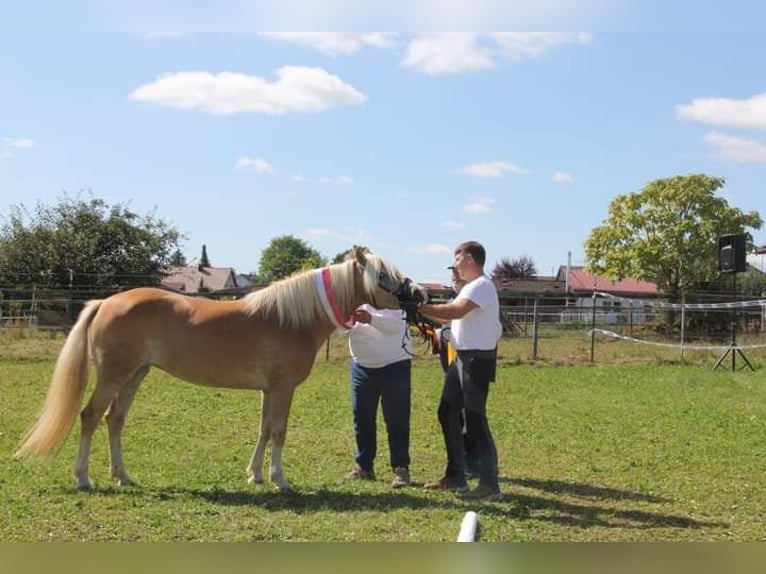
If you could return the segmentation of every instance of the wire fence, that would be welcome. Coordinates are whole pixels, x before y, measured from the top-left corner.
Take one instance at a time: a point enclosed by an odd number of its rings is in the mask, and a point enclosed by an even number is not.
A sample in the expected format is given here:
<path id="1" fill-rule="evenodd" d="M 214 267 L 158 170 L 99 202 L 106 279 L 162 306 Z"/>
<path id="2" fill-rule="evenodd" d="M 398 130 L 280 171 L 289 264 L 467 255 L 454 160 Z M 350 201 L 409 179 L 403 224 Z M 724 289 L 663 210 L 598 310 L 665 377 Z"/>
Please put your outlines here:
<path id="1" fill-rule="evenodd" d="M 526 346 L 530 358 L 534 360 L 550 354 L 552 341 L 577 340 L 579 345 L 585 341 L 590 345 L 589 360 L 595 362 L 597 345 L 616 342 L 645 347 L 663 348 L 682 357 L 693 351 L 719 352 L 735 342 L 740 349 L 766 349 L 766 299 L 709 302 L 705 303 L 670 304 L 659 301 L 618 298 L 604 293 L 593 293 L 592 297 L 579 299 L 568 305 L 548 305 L 536 300 L 500 306 L 505 338 L 515 340 Z M 57 332 L 68 332 L 87 300 L 107 297 L 130 287 L 77 287 L 54 289 L 0 285 L 0 329 L 30 329 Z M 197 293 L 196 297 L 238 299 L 247 290 Z"/>

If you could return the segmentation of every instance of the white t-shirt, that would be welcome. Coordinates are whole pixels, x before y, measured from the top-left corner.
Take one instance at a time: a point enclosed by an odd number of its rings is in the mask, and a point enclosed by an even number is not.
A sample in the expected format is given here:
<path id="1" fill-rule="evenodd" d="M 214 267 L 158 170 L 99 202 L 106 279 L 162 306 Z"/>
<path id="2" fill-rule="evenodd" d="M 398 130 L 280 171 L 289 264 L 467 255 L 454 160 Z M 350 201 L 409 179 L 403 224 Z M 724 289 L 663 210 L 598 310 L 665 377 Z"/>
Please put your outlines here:
<path id="1" fill-rule="evenodd" d="M 371 323 L 356 322 L 348 333 L 349 341 L 349 350 L 354 361 L 367 368 L 380 368 L 393 363 L 411 358 L 411 339 L 403 311 L 396 309 L 377 309 L 365 303 L 360 308 L 371 314 Z"/>
<path id="2" fill-rule="evenodd" d="M 499 317 L 499 301 L 496 289 L 492 282 L 485 274 L 464 285 L 455 300 L 468 299 L 478 306 L 462 317 L 451 322 L 452 342 L 457 350 L 490 350 L 495 348 L 502 333 L 502 328 Z"/>

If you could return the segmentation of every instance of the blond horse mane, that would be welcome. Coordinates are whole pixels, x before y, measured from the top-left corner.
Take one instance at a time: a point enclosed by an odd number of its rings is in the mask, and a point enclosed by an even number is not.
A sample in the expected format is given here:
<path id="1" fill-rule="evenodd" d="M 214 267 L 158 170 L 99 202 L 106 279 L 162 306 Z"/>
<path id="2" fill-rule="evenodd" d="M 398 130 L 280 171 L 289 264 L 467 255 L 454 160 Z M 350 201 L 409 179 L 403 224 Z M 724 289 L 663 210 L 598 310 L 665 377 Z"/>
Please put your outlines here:
<path id="1" fill-rule="evenodd" d="M 313 325 L 326 314 L 315 283 L 314 270 L 297 273 L 274 283 L 263 289 L 251 293 L 243 298 L 246 312 L 250 315 L 262 314 L 269 316 L 276 316 L 281 327 L 299 329 Z M 329 266 L 332 286 L 338 307 L 349 314 L 355 301 L 355 260 L 347 261 Z M 367 298 L 374 303 L 377 286 L 377 277 L 381 268 L 399 281 L 400 273 L 377 256 L 367 253 L 363 282 Z"/>

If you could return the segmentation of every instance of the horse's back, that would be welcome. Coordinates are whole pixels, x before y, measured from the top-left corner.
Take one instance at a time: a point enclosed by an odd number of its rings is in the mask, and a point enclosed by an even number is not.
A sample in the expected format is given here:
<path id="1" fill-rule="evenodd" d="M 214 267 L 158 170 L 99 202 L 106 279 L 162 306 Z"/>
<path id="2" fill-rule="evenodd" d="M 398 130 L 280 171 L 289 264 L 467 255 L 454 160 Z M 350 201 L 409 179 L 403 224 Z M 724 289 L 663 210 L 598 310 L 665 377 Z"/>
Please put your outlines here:
<path id="1" fill-rule="evenodd" d="M 267 389 L 277 377 L 297 381 L 307 376 L 318 348 L 306 333 L 279 328 L 275 318 L 248 314 L 241 301 L 220 301 L 191 297 L 153 288 L 137 288 L 114 295 L 104 301 L 92 325 L 91 340 L 102 357 L 117 357 L 120 361 L 136 365 L 154 365 L 184 380 L 204 385 Z"/>

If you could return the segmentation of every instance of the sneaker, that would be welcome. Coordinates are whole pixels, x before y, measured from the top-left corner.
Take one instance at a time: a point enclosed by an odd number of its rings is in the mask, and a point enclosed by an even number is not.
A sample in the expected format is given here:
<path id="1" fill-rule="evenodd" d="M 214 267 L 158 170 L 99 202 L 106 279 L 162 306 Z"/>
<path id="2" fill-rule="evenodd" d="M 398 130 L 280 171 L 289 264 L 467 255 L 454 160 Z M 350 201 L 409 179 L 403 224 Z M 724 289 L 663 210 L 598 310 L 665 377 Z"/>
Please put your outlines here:
<path id="1" fill-rule="evenodd" d="M 458 493 L 463 493 L 468 491 L 468 486 L 464 483 L 459 483 L 447 476 L 443 476 L 435 481 L 427 483 L 423 486 L 427 490 L 447 490 L 454 491 Z"/>
<path id="2" fill-rule="evenodd" d="M 460 494 L 460 498 L 468 500 L 493 499 L 499 497 L 500 491 L 498 487 L 493 487 L 486 485 L 480 485 L 471 490 Z"/>
<path id="3" fill-rule="evenodd" d="M 404 467 L 397 467 L 393 469 L 394 477 L 391 484 L 391 488 L 399 488 L 407 486 L 410 484 L 410 476 L 408 468 Z"/>
<path id="4" fill-rule="evenodd" d="M 344 476 L 344 480 L 375 480 L 375 476 L 374 471 L 370 470 L 368 471 L 361 468 L 360 466 L 356 465 L 353 470 Z"/>

